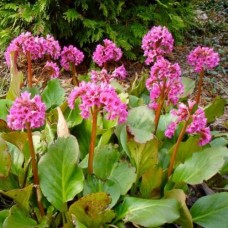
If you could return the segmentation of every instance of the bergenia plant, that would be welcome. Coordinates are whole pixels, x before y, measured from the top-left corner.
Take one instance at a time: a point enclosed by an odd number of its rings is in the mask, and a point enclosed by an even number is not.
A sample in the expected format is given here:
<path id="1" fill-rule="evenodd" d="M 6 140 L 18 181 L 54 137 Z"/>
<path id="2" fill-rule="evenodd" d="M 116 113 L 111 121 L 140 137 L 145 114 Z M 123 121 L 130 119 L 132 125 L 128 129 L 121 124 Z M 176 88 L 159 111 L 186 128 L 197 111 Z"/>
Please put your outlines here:
<path id="1" fill-rule="evenodd" d="M 77 48 L 72 45 L 70 45 L 64 47 L 61 53 L 61 58 L 60 63 L 63 68 L 68 71 L 70 71 L 72 72 L 72 76 L 73 84 L 78 86 L 79 84 L 78 78 L 77 77 L 77 73 L 76 66 L 78 66 L 82 62 L 84 58 L 84 54 Z"/>
<path id="2" fill-rule="evenodd" d="M 141 46 L 144 52 L 144 55 L 146 58 L 145 64 L 149 65 L 157 60 L 156 59 L 172 52 L 174 43 L 174 40 L 171 33 L 170 33 L 166 27 L 159 26 L 155 26 L 151 28 L 151 29 L 143 38 L 142 42 L 142 46 Z"/>
<path id="3" fill-rule="evenodd" d="M 150 93 L 150 100 L 149 107 L 155 110 L 155 135 L 157 130 L 157 129 L 162 109 L 166 102 L 166 106 L 171 104 L 176 105 L 178 101 L 180 96 L 183 92 L 183 85 L 181 81 L 181 71 L 180 67 L 178 63 L 172 64 L 167 60 L 166 61 L 163 57 L 159 57 L 155 63 L 151 68 L 150 72 L 150 76 L 147 80 L 146 83 L 146 87 L 149 91 Z"/>
<path id="4" fill-rule="evenodd" d="M 109 72 L 104 68 L 100 71 L 98 71 L 92 70 L 90 73 L 90 78 L 92 82 L 98 83 L 103 82 L 110 83 L 112 79 L 117 79 L 124 80 L 127 76 L 127 72 L 124 66 L 125 65 L 122 65 L 118 67 L 111 73 L 107 73 Z"/>
<path id="5" fill-rule="evenodd" d="M 34 179 L 34 183 L 36 191 L 37 202 L 41 215 L 44 215 L 44 208 L 41 201 L 42 195 L 40 190 L 38 172 L 35 151 L 33 143 L 32 134 L 32 130 L 40 127 L 44 125 L 45 121 L 45 114 L 46 108 L 45 104 L 41 101 L 41 97 L 39 95 L 35 95 L 32 99 L 31 94 L 27 92 L 23 92 L 20 97 L 17 98 L 9 111 L 9 115 L 7 117 L 7 121 L 8 127 L 14 130 L 22 130 L 26 129 L 28 137 L 29 146 L 32 166 L 32 170 Z"/>
<path id="6" fill-rule="evenodd" d="M 76 99 L 79 98 L 81 99 L 81 103 L 79 107 L 81 111 L 81 116 L 86 119 L 92 116 L 92 128 L 90 144 L 88 166 L 88 170 L 91 175 L 93 172 L 93 162 L 95 143 L 97 127 L 97 118 L 99 113 L 101 112 L 105 115 L 108 120 L 113 120 L 118 119 L 118 122 L 121 123 L 125 122 L 127 117 L 127 106 L 120 99 L 112 86 L 106 83 L 102 83 L 98 84 L 89 82 L 87 83 L 83 82 L 71 92 L 68 99 L 69 108 L 74 109 L 74 104 Z"/>
<path id="7" fill-rule="evenodd" d="M 51 78 L 58 78 L 60 74 L 60 70 L 58 66 L 55 62 L 49 61 L 47 61 L 43 69 L 44 70 L 48 72 Z"/>
<path id="8" fill-rule="evenodd" d="M 115 43 L 114 44 L 111 40 L 105 39 L 103 41 L 104 45 L 98 44 L 93 54 L 93 60 L 98 66 L 103 67 L 107 70 L 108 68 L 108 62 L 113 61 L 117 62 L 118 61 L 120 60 L 122 56 L 122 52 L 120 48 L 117 47 Z"/>
<path id="9" fill-rule="evenodd" d="M 213 69 L 215 67 L 219 64 L 219 56 L 217 52 L 213 52 L 215 51 L 211 48 L 205 47 L 200 47 L 200 46 L 191 51 L 187 58 L 189 64 L 193 67 L 194 67 L 194 71 L 197 73 L 199 73 L 198 90 L 196 97 L 196 103 L 199 104 L 202 87 L 203 79 L 205 72 L 205 70 L 209 69 Z"/>
<path id="10" fill-rule="evenodd" d="M 176 156 L 180 143 L 184 137 L 185 133 L 192 135 L 196 134 L 200 136 L 199 143 L 199 145 L 203 146 L 210 142 L 211 138 L 212 138 L 209 127 L 205 126 L 207 125 L 207 120 L 204 113 L 203 109 L 199 107 L 196 110 L 195 107 L 196 102 L 194 101 L 188 100 L 188 101 L 187 105 L 186 105 L 182 103 L 178 104 L 178 109 L 176 110 L 171 110 L 171 114 L 176 117 L 177 117 L 176 121 L 171 122 L 165 132 L 166 137 L 171 138 L 172 138 L 179 123 L 183 122 L 185 124 L 184 125 L 179 135 L 173 151 L 168 171 L 168 176 L 170 176 L 173 170 L 173 168 Z"/>

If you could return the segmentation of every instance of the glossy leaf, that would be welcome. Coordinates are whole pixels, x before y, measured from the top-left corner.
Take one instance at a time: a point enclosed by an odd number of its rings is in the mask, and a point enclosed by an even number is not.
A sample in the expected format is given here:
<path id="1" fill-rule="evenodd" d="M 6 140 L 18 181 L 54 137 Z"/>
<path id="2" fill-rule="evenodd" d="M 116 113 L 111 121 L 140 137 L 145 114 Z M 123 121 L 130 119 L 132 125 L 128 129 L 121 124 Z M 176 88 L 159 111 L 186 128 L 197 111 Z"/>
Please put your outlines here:
<path id="1" fill-rule="evenodd" d="M 194 153 L 190 158 L 186 160 L 184 164 L 180 164 L 175 170 L 173 174 L 172 180 L 176 183 L 180 183 L 182 182 L 195 185 L 195 184 L 199 184 L 203 182 L 205 180 L 207 180 L 217 173 L 222 167 L 225 161 L 225 157 L 228 156 L 228 149 L 224 147 L 219 147 L 217 148 L 210 148 L 206 149 L 203 151 L 198 153 Z"/>
<path id="2" fill-rule="evenodd" d="M 142 179 L 140 187 L 140 192 L 143 198 L 156 198 L 160 197 L 161 192 L 160 187 L 162 183 L 162 181 L 163 171 L 161 167 L 155 166 L 153 166 L 147 170 L 142 176 Z"/>
<path id="3" fill-rule="evenodd" d="M 129 141 L 127 145 L 130 152 L 130 158 L 135 167 L 136 167 L 137 175 L 139 177 L 149 169 L 154 166 L 158 163 L 158 142 L 156 139 L 152 139 L 154 140 L 149 141 L 144 144 L 139 144 L 132 140 Z"/>
<path id="4" fill-rule="evenodd" d="M 106 193 L 102 192 L 96 192 L 98 193 L 93 193 L 85 196 L 81 198 L 70 206 L 69 211 L 69 212 L 72 216 L 74 221 L 74 217 L 81 223 L 85 225 L 87 227 L 100 227 L 104 224 L 111 222 L 112 220 L 115 216 L 115 214 L 112 210 L 108 209 L 108 205 L 110 204 L 110 199 L 108 195 Z"/>
<path id="5" fill-rule="evenodd" d="M 8 228 L 14 227 L 32 228 L 38 228 L 38 226 L 37 222 L 28 216 L 22 209 L 17 206 L 13 206 L 10 210 L 10 214 L 9 215 L 5 220 L 3 224 L 3 227 Z"/>
<path id="6" fill-rule="evenodd" d="M 186 196 L 183 190 L 179 189 L 174 189 L 165 193 L 165 197 L 169 199 L 175 199 L 179 202 L 180 206 L 180 218 L 175 222 L 178 224 L 182 226 L 182 227 L 189 228 L 193 228 L 193 224 L 192 217 L 188 208 L 186 204 Z"/>
<path id="7" fill-rule="evenodd" d="M 96 176 L 102 179 L 106 179 L 108 178 L 115 163 L 118 161 L 119 155 L 118 151 L 111 145 L 107 145 L 103 147 L 95 152 L 93 164 L 94 166 L 93 165 L 94 172 Z"/>
<path id="8" fill-rule="evenodd" d="M 0 111 L 1 109 L 0 115 L 0 119 L 1 119 L 5 121 L 7 120 L 7 115 L 9 114 L 9 110 L 11 106 L 13 103 L 13 101 L 6 99 L 0 99 Z"/>
<path id="9" fill-rule="evenodd" d="M 152 132 L 153 132 L 155 127 L 154 122 L 154 112 L 146 106 L 141 106 L 134 108 L 129 111 L 127 122 L 127 128 L 131 135 L 132 134 L 134 136 L 134 140 L 139 143 L 145 143 L 150 140 L 153 139 L 154 136 Z"/>
<path id="10" fill-rule="evenodd" d="M 9 174 L 9 173 L 11 166 L 11 157 L 9 151 L 8 153 L 8 149 L 7 145 L 4 140 L 0 138 L 0 178 L 4 178 L 8 176 Z"/>
<path id="11" fill-rule="evenodd" d="M 6 96 L 6 99 L 13 100 L 20 96 L 20 89 L 21 85 L 23 82 L 23 75 L 21 71 L 18 71 L 17 66 L 15 55 L 16 54 L 12 52 L 10 56 L 10 65 L 11 63 L 10 72 L 11 77 L 10 86 Z"/>
<path id="12" fill-rule="evenodd" d="M 191 213 L 193 218 L 194 223 L 196 223 L 201 226 L 207 228 L 223 228 L 227 227 L 228 209 L 228 192 L 223 192 L 221 193 L 214 193 L 216 194 L 206 196 L 201 198 L 196 201 L 190 210 Z"/>
<path id="13" fill-rule="evenodd" d="M 182 82 L 184 86 L 184 91 L 182 95 L 181 94 L 181 98 L 184 98 L 192 94 L 194 90 L 195 86 L 195 81 L 187 77 L 181 77 Z"/>
<path id="14" fill-rule="evenodd" d="M 8 215 L 9 214 L 9 210 L 7 209 L 3 210 L 1 210 L 0 213 L 0 228 L 3 228 L 3 225 L 4 221 Z"/>
<path id="15" fill-rule="evenodd" d="M 0 191 L 0 193 L 14 200 L 19 207 L 27 211 L 29 211 L 29 206 L 30 208 L 29 202 L 32 193 L 33 187 L 32 185 L 28 185 L 28 186 L 22 189 L 14 189 L 6 192 Z"/>
<path id="16" fill-rule="evenodd" d="M 143 199 L 132 197 L 126 197 L 123 202 L 118 208 L 116 212 L 117 214 L 117 219 L 114 221 L 118 221 L 122 219 L 126 222 L 131 222 L 138 225 L 146 227 L 157 227 L 162 225 L 166 223 L 171 223 L 175 221 L 180 217 L 179 210 L 179 206 L 177 201 L 173 199 L 163 199 L 157 200 Z"/>
<path id="17" fill-rule="evenodd" d="M 77 162 L 79 155 L 79 149 L 77 141 L 74 136 L 71 136 L 67 138 L 58 138 L 55 143 L 50 146 L 47 153 L 42 157 L 39 163 L 39 169 L 40 183 L 41 189 L 43 193 L 51 204 L 61 211 L 67 211 L 66 202 L 73 199 L 75 195 L 82 191 L 84 178 L 81 169 L 77 167 Z"/>
<path id="18" fill-rule="evenodd" d="M 214 101 L 206 107 L 205 106 L 204 112 L 205 110 L 205 115 L 207 119 L 208 123 L 210 123 L 214 121 L 215 121 L 216 118 L 219 117 L 224 114 L 224 109 L 227 102 L 224 98 L 218 97 L 216 97 Z"/>
<path id="19" fill-rule="evenodd" d="M 47 87 L 44 90 L 42 94 L 42 98 L 43 102 L 45 102 L 47 109 L 52 108 L 54 108 L 61 105 L 63 103 L 65 94 L 65 90 L 62 88 L 58 79 L 52 79 L 47 83 Z"/>
<path id="20" fill-rule="evenodd" d="M 132 185 L 136 180 L 136 169 L 126 162 L 120 162 L 115 164 L 110 174 L 109 179 L 113 179 L 117 181 L 119 183 L 121 191 L 121 195 L 125 195 L 130 189 Z"/>

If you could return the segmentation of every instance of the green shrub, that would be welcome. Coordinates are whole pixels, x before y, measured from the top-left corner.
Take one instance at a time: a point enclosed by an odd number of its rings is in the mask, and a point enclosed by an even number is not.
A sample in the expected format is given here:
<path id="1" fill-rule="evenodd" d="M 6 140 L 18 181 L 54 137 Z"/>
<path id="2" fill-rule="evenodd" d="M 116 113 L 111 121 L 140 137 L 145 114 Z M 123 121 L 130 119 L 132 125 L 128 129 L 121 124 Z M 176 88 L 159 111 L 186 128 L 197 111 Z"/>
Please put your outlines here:
<path id="1" fill-rule="evenodd" d="M 107 0 L 103 1 L 95 0 L 77 0 L 79 1 L 67 0 L 62 1 L 56 0 L 42 0 L 32 1 L 14 0 L 10 1 L 6 0 L 2 0 L 0 4 L 0 48 L 4 49 L 11 39 L 24 31 L 30 31 L 34 34 L 40 34 L 44 35 L 48 33 L 52 34 L 63 43 L 73 43 L 80 46 L 85 51 L 89 54 L 91 54 L 89 50 L 93 49 L 96 44 L 105 38 L 111 39 L 124 50 L 126 57 L 130 59 L 135 59 L 140 46 L 142 37 L 152 25 L 166 25 L 173 34 L 177 41 L 181 40 L 183 33 L 193 22 L 193 5 L 187 0 L 178 1 L 166 0 L 158 0 L 154 1 L 140 0 L 125 1 L 121 0 Z"/>

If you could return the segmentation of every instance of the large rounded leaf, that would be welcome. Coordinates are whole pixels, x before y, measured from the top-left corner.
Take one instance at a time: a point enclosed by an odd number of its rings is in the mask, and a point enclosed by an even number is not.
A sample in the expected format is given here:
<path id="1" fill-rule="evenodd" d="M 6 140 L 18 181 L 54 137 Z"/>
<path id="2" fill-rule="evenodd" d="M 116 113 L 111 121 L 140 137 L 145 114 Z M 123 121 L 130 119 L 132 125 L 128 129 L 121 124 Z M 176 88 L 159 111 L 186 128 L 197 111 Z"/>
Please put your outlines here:
<path id="1" fill-rule="evenodd" d="M 127 126 L 130 133 L 134 136 L 134 140 L 139 143 L 145 143 L 150 140 L 154 138 L 153 132 L 155 127 L 154 122 L 154 112 L 146 106 L 140 106 L 135 108 L 134 108 L 129 111 L 127 122 Z"/>
<path id="2" fill-rule="evenodd" d="M 11 157 L 8 151 L 7 145 L 0 137 L 0 178 L 5 177 L 6 177 L 10 174 L 9 173 L 11 166 Z"/>
<path id="3" fill-rule="evenodd" d="M 140 225 L 146 227 L 157 227 L 166 223 L 171 223 L 175 221 L 179 218 L 179 205 L 176 199 L 165 199 L 157 200 L 143 199 L 132 197 L 126 197 L 124 201 L 119 207 L 117 210 L 117 217 L 116 221 L 119 220 L 124 219 L 125 222 L 132 222 L 138 225 Z"/>
<path id="4" fill-rule="evenodd" d="M 211 195 L 203 197 L 196 201 L 196 202 L 192 207 L 190 211 L 192 215 L 193 219 L 193 221 L 203 227 L 208 228 L 223 228 L 227 227 L 228 223 L 228 192 L 224 192 L 222 193 L 218 193 Z"/>
<path id="5" fill-rule="evenodd" d="M 174 171 L 172 180 L 176 183 L 179 183 L 184 182 L 190 184 L 199 184 L 215 175 L 222 167 L 223 166 L 225 157 L 228 156 L 228 149 L 224 147 L 220 147 L 216 148 L 210 148 L 206 149 L 203 151 L 198 153 L 194 153 L 192 157 L 186 160 L 185 164 L 180 164 Z"/>
<path id="6" fill-rule="evenodd" d="M 75 195 L 82 191 L 83 187 L 83 180 L 84 178 L 81 169 L 77 166 L 77 162 L 79 154 L 79 149 L 77 141 L 74 136 L 71 136 L 67 138 L 59 138 L 54 144 L 50 146 L 47 153 L 42 157 L 39 163 L 39 169 L 40 183 L 41 189 L 43 193 L 47 198 L 49 202 L 59 210 L 64 212 L 66 209 L 66 202 L 73 199 Z"/>

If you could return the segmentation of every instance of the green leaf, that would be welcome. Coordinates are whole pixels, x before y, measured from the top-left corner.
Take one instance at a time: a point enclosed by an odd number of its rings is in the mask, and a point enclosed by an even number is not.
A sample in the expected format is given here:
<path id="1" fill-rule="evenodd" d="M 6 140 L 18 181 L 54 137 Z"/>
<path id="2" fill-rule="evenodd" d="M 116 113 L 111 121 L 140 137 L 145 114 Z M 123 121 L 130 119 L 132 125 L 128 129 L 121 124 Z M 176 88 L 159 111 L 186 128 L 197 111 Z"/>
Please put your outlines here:
<path id="1" fill-rule="evenodd" d="M 179 218 L 179 206 L 177 201 L 173 199 L 163 199 L 157 200 L 143 199 L 132 197 L 126 197 L 123 202 L 118 208 L 116 212 L 117 213 L 117 217 L 116 221 L 123 219 L 125 223 L 126 222 L 131 222 L 138 225 L 146 227 L 157 227 L 162 225 L 166 223 L 171 223 L 175 221 Z"/>
<path id="2" fill-rule="evenodd" d="M 182 83 L 184 86 L 184 91 L 182 95 L 181 94 L 181 98 L 183 98 L 187 97 L 193 93 L 195 86 L 195 81 L 187 77 L 181 77 Z"/>
<path id="3" fill-rule="evenodd" d="M 53 79 L 49 81 L 46 88 L 44 90 L 42 94 L 42 100 L 45 102 L 47 109 L 52 108 L 54 108 L 61 105 L 63 103 L 65 94 L 65 90 L 62 88 L 58 79 Z"/>
<path id="4" fill-rule="evenodd" d="M 162 181 L 163 171 L 161 167 L 155 166 L 149 169 L 142 175 L 142 179 L 140 187 L 140 192 L 143 198 L 156 198 L 160 197 L 161 192 L 160 187 L 162 183 Z"/>
<path id="5" fill-rule="evenodd" d="M 9 89 L 7 93 L 6 98 L 10 100 L 15 100 L 15 98 L 20 96 L 20 88 L 23 81 L 23 75 L 21 71 L 18 71 L 17 66 L 15 55 L 15 54 L 13 51 L 10 55 L 10 62 L 11 66 L 10 68 L 11 80 Z"/>
<path id="6" fill-rule="evenodd" d="M 179 202 L 180 206 L 180 218 L 175 222 L 180 225 L 181 225 L 181 227 L 189 228 L 193 228 L 193 224 L 192 217 L 188 208 L 186 204 L 186 196 L 183 190 L 179 189 L 174 189 L 165 193 L 165 197 L 169 199 L 175 199 Z"/>
<path id="7" fill-rule="evenodd" d="M 224 114 L 224 109 L 227 102 L 224 98 L 218 97 L 216 97 L 214 101 L 206 107 L 205 106 L 204 112 L 205 110 L 205 115 L 207 119 L 208 123 L 210 123 L 214 121 L 215 121 L 216 118 L 219 117 Z"/>
<path id="8" fill-rule="evenodd" d="M 180 183 L 182 182 L 193 185 L 202 183 L 205 180 L 207 180 L 216 174 L 222 167 L 223 166 L 225 157 L 228 156 L 228 149 L 224 147 L 219 147 L 217 148 L 210 148 L 206 149 L 201 152 L 197 153 L 194 153 L 190 158 L 186 160 L 184 164 L 180 164 L 175 170 L 173 174 L 172 180 L 176 183 Z"/>
<path id="9" fill-rule="evenodd" d="M 4 178 L 8 176 L 10 171 L 11 165 L 11 157 L 9 152 L 8 151 L 8 147 L 7 145 L 1 137 L 0 139 L 0 178 Z"/>
<path id="10" fill-rule="evenodd" d="M 1 109 L 0 115 L 0 119 L 4 120 L 5 122 L 7 119 L 7 115 L 9 114 L 9 110 L 11 106 L 13 103 L 13 101 L 5 99 L 0 99 L 0 111 Z"/>
<path id="11" fill-rule="evenodd" d="M 19 188 L 19 187 L 16 177 L 10 173 L 8 177 L 4 178 L 0 178 L 0 190 L 7 191 L 12 189 L 16 189 Z"/>
<path id="12" fill-rule="evenodd" d="M 100 227 L 104 224 L 111 222 L 114 217 L 115 217 L 115 213 L 111 210 L 107 208 L 110 203 L 110 199 L 108 195 L 106 193 L 102 192 L 96 192 L 98 193 L 93 193 L 85 196 L 81 198 L 70 206 L 69 211 L 69 212 L 72 216 L 74 221 L 74 215 L 76 219 L 87 227 L 92 227 L 96 228 Z"/>
<path id="13" fill-rule="evenodd" d="M 115 164 L 110 174 L 109 179 L 113 179 L 117 181 L 119 183 L 121 190 L 121 195 L 125 195 L 130 189 L 132 185 L 136 180 L 136 172 L 135 168 L 131 166 L 126 162 L 120 162 Z"/>
<path id="14" fill-rule="evenodd" d="M 132 140 L 129 141 L 127 145 L 130 152 L 130 158 L 135 167 L 136 167 L 137 175 L 138 178 L 149 169 L 154 166 L 158 163 L 158 141 L 155 139 L 152 140 L 144 144 L 139 144 Z"/>
<path id="15" fill-rule="evenodd" d="M 79 157 L 79 149 L 77 141 L 75 137 L 71 136 L 67 138 L 58 138 L 55 143 L 50 146 L 47 153 L 42 157 L 39 163 L 39 169 L 40 183 L 41 189 L 43 193 L 47 198 L 49 202 L 59 210 L 63 212 L 67 210 L 66 203 L 67 202 L 75 197 L 75 195 L 82 191 L 83 187 L 83 180 L 84 178 L 81 169 L 77 167 L 77 161 Z"/>
<path id="16" fill-rule="evenodd" d="M 131 86 L 131 89 L 129 93 L 130 95 L 134 95 L 138 97 L 144 92 L 145 88 L 146 78 L 147 80 L 148 74 L 145 72 L 140 75 L 136 74 L 135 78 Z"/>
<path id="17" fill-rule="evenodd" d="M 13 206 L 10 210 L 10 214 L 9 215 L 5 220 L 3 224 L 3 227 L 9 228 L 13 227 L 28 228 L 38 228 L 37 223 L 36 221 L 29 217 L 28 216 L 22 209 L 17 206 Z"/>
<path id="18" fill-rule="evenodd" d="M 193 218 L 193 222 L 203 227 L 208 228 L 222 228 L 227 227 L 228 207 L 228 192 L 224 192 L 220 193 L 214 193 L 216 194 L 206 196 L 201 198 L 196 201 L 190 210 L 191 213 Z"/>
<path id="19" fill-rule="evenodd" d="M 187 159 L 192 156 L 192 155 L 194 152 L 198 152 L 202 151 L 202 146 L 199 145 L 199 137 L 197 136 L 193 136 L 195 137 L 189 137 L 189 139 L 187 141 L 183 142 L 181 142 L 176 156 L 175 165 L 176 166 L 181 163 L 184 163 L 186 159 Z M 173 150 L 175 145 L 170 149 L 169 153 L 172 154 Z"/>
<path id="20" fill-rule="evenodd" d="M 63 109 L 63 114 L 66 120 L 68 127 L 71 128 L 81 123 L 83 119 L 80 113 L 79 105 L 79 101 L 77 99 L 74 105 L 74 109 L 72 110 L 71 110 L 66 102 L 61 106 L 61 110 L 63 107 L 64 111 Z"/>
<path id="21" fill-rule="evenodd" d="M 146 106 L 140 106 L 135 108 L 134 108 L 129 111 L 127 122 L 127 126 L 129 131 L 134 137 L 135 141 L 139 143 L 145 143 L 150 140 L 153 139 L 154 136 L 152 132 L 153 132 L 155 127 L 154 122 L 154 112 Z"/>
<path id="22" fill-rule="evenodd" d="M 4 221 L 8 215 L 9 214 L 9 210 L 7 209 L 3 210 L 1 210 L 0 213 L 0 228 L 3 228 L 3 225 Z"/>
<path id="23" fill-rule="evenodd" d="M 30 185 L 22 189 L 14 189 L 6 192 L 0 191 L 0 193 L 14 200 L 19 207 L 29 212 L 29 201 L 32 193 L 33 187 L 34 186 Z"/>
<path id="24" fill-rule="evenodd" d="M 109 176 L 115 163 L 118 161 L 119 155 L 118 151 L 111 145 L 106 145 L 95 152 L 93 164 L 93 167 L 95 175 L 101 179 L 107 179 Z"/>

